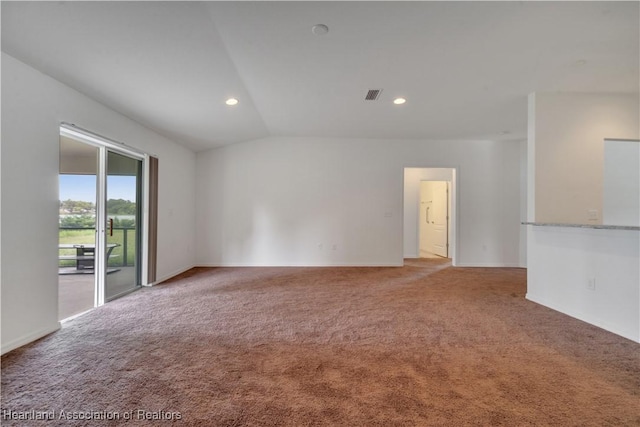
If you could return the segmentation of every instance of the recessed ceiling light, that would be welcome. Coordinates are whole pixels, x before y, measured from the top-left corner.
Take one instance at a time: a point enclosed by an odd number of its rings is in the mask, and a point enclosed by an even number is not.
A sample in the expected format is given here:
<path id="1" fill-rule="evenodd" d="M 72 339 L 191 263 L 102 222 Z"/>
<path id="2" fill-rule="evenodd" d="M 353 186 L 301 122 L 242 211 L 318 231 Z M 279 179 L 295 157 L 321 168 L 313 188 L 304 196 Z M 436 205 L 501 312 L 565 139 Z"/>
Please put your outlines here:
<path id="1" fill-rule="evenodd" d="M 235 98 L 230 98 L 225 101 L 226 105 L 233 106 L 238 104 L 240 102 Z"/>
<path id="2" fill-rule="evenodd" d="M 399 105 L 406 103 L 406 99 L 401 97 L 394 99 L 393 102 L 394 104 Z"/>
<path id="3" fill-rule="evenodd" d="M 329 31 L 329 29 L 327 25 L 323 24 L 317 24 L 313 26 L 312 29 L 313 34 L 318 35 L 324 35 L 328 33 Z"/>

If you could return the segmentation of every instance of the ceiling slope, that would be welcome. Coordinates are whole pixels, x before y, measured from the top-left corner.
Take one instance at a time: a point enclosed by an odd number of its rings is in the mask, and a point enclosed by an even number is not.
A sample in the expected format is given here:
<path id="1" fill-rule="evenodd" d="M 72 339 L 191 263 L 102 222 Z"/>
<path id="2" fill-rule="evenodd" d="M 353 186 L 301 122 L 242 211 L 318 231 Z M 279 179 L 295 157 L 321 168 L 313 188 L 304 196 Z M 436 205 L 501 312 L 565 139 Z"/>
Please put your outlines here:
<path id="1" fill-rule="evenodd" d="M 419 139 L 515 139 L 526 137 L 527 94 L 533 92 L 599 92 L 638 93 L 640 36 L 639 2 L 2 2 L 2 50 L 149 127 L 196 151 L 269 136 L 291 136 Z M 326 35 L 313 35 L 311 26 L 322 23 L 330 28 Z M 383 89 L 376 101 L 365 100 L 368 89 Z M 236 107 L 227 107 L 223 101 L 232 95 L 241 101 Z M 408 99 L 404 105 L 396 106 L 392 101 L 398 95 Z"/>
<path id="2" fill-rule="evenodd" d="M 2 50 L 100 102 L 163 134 L 196 150 L 267 136 L 266 128 L 207 14 L 200 2 L 2 2 Z M 223 101 L 232 96 L 242 100 L 234 109 L 228 108 Z"/>

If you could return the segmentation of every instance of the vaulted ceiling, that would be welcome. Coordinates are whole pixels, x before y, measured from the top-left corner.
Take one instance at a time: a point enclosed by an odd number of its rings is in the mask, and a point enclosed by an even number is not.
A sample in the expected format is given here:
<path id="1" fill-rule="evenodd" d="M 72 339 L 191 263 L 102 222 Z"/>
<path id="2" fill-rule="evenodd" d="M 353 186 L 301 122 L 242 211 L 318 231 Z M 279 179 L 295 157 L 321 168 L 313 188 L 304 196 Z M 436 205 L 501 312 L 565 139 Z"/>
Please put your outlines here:
<path id="1" fill-rule="evenodd" d="M 639 93 L 640 16 L 637 2 L 264 2 L 2 2 L 2 50 L 22 61 L 110 107 L 196 151 L 269 136 L 296 136 L 413 139 L 524 139 L 527 123 L 527 95 L 532 92 L 596 92 Z M 377 101 L 364 99 L 369 89 L 383 89 Z M 322 36 L 312 33 L 314 24 L 325 24 L 330 30 Z M 233 108 L 224 103 L 230 96 L 240 100 Z M 393 105 L 393 98 L 406 97 L 405 105 Z"/>

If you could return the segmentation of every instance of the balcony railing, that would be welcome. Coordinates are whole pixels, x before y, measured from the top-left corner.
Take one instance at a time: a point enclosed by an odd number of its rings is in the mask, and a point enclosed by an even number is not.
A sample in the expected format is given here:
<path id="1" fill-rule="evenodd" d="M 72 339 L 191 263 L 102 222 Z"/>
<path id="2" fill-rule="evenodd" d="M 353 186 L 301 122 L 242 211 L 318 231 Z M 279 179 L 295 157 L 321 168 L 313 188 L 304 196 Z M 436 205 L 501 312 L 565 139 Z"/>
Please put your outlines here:
<path id="1" fill-rule="evenodd" d="M 121 267 L 134 266 L 136 258 L 136 249 L 135 234 L 138 230 L 134 227 L 113 227 L 113 235 L 108 237 L 108 242 L 118 244 L 112 251 L 108 261 L 108 267 Z M 95 228 L 91 227 L 59 227 L 59 243 L 64 244 L 74 244 L 78 245 L 87 244 L 95 244 Z M 74 265 L 74 261 L 61 259 L 59 262 L 59 267 L 69 267 Z M 71 249 L 60 249 L 60 255 L 73 255 L 75 250 Z"/>

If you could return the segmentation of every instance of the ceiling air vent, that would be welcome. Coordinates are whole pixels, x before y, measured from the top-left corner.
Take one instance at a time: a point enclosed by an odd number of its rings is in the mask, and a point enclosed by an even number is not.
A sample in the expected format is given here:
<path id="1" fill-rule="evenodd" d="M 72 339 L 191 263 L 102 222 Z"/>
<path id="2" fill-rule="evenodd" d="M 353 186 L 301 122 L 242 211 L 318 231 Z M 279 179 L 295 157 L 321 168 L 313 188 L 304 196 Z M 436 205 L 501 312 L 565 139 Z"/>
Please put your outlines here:
<path id="1" fill-rule="evenodd" d="M 378 99 L 382 91 L 382 89 L 369 89 L 365 97 L 365 100 L 373 101 Z"/>

